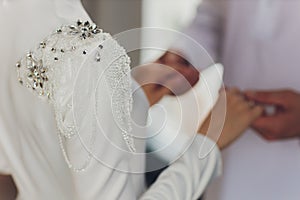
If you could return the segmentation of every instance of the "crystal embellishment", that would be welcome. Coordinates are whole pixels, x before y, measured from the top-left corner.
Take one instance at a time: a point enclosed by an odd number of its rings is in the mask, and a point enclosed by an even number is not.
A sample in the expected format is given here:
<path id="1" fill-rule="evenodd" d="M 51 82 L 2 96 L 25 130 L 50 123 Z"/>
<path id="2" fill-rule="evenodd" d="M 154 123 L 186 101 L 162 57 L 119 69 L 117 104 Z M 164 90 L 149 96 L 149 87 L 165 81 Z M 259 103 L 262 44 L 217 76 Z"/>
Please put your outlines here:
<path id="1" fill-rule="evenodd" d="M 62 26 L 55 31 L 39 43 L 37 47 L 31 51 L 16 63 L 18 82 L 35 94 L 47 100 L 54 108 L 56 123 L 62 151 L 68 165 L 76 171 L 82 171 L 86 169 L 91 159 L 89 154 L 88 158 L 82 167 L 74 167 L 67 155 L 63 142 L 69 140 L 78 134 L 78 127 L 76 126 L 73 107 L 72 94 L 78 73 L 82 67 L 91 66 L 95 66 L 95 71 L 100 69 L 105 71 L 104 76 L 109 83 L 112 99 L 112 111 L 116 121 L 121 129 L 120 135 L 123 139 L 125 144 L 132 153 L 136 151 L 131 130 L 131 119 L 130 115 L 132 107 L 132 96 L 130 84 L 130 60 L 126 53 L 125 49 L 119 45 L 117 41 L 113 39 L 111 35 L 107 33 L 103 33 L 95 24 L 78 20 L 75 24 Z M 92 131 L 91 142 L 97 133 Z"/>
<path id="2" fill-rule="evenodd" d="M 89 21 L 83 22 L 80 20 L 78 20 L 76 25 L 70 25 L 69 28 L 70 29 L 69 33 L 74 35 L 79 34 L 80 36 L 80 38 L 85 39 L 92 37 L 97 34 L 102 32 L 97 26 L 96 24 L 88 22 Z"/>
<path id="3" fill-rule="evenodd" d="M 43 67 L 41 59 L 40 61 L 36 61 L 32 59 L 30 62 L 31 63 L 28 67 L 27 65 L 28 71 L 29 71 L 27 76 L 30 81 L 32 81 L 33 85 L 32 84 L 33 89 L 39 88 L 43 89 L 45 87 L 43 87 L 46 81 L 47 83 L 48 79 L 46 72 L 47 72 L 47 68 L 45 67 Z"/>
<path id="4" fill-rule="evenodd" d="M 46 54 L 48 59 L 50 53 L 53 57 L 51 58 L 53 62 L 58 62 L 64 53 L 73 52 L 83 46 L 84 44 L 83 40 L 93 39 L 103 31 L 94 24 L 87 21 L 85 23 L 79 20 L 73 25 L 63 26 L 58 29 L 51 35 L 47 38 L 41 42 L 36 50 L 28 53 L 26 57 L 21 60 L 16 64 L 18 75 L 18 80 L 22 85 L 26 84 L 26 87 L 30 88 L 41 96 L 45 96 L 49 97 L 51 93 L 51 86 L 46 87 L 49 79 L 48 72 L 50 71 L 43 61 L 43 58 Z M 78 36 L 78 40 L 75 46 L 73 43 L 65 44 L 66 41 L 70 40 L 75 41 L 73 36 Z M 83 55 L 87 55 L 87 50 L 83 48 L 82 53 Z M 99 60 L 99 55 L 94 59 Z"/>
<path id="5" fill-rule="evenodd" d="M 18 73 L 18 78 L 19 82 L 23 85 L 26 84 L 26 86 L 36 92 L 41 96 L 48 95 L 47 86 L 49 78 L 48 77 L 47 73 L 48 69 L 43 65 L 43 61 L 40 59 L 35 57 L 32 52 L 29 52 L 24 59 L 16 64 L 17 69 Z"/>

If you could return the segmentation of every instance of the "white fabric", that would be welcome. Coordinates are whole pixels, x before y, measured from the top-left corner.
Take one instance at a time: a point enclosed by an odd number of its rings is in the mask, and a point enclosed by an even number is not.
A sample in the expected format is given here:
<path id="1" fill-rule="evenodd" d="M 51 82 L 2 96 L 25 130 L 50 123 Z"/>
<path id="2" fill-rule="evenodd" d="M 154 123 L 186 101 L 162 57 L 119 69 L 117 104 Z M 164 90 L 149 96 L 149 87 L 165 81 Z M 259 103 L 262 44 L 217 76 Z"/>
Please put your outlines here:
<path id="1" fill-rule="evenodd" d="M 152 151 L 165 162 L 169 163 L 177 159 L 181 151 L 186 148 L 189 138 L 194 136 L 198 131 L 204 121 L 217 101 L 219 96 L 219 92 L 223 82 L 223 66 L 220 64 L 215 64 L 202 71 L 201 72 L 200 78 L 196 85 L 187 92 L 180 96 L 171 96 L 169 95 L 164 97 L 155 105 L 150 108 L 148 122 L 149 126 L 148 130 L 149 134 L 149 138 L 147 141 L 148 148 Z M 225 113 L 223 113 L 223 114 L 225 118 Z"/>
<path id="2" fill-rule="evenodd" d="M 16 1 L 1 1 L 0 14 L 0 25 L 6 28 L 1 31 L 1 36 L 0 41 L 2 45 L 0 50 L 1 54 L 1 88 L 0 119 L 5 131 L 0 132 L 1 138 L 0 145 L 7 159 L 7 164 L 12 175 L 18 187 L 19 195 L 19 199 L 63 199 L 74 199 L 74 194 L 71 176 L 58 145 L 57 132 L 52 109 L 47 103 L 41 101 L 18 84 L 16 76 L 15 65 L 15 61 L 19 59 L 29 50 L 37 44 L 52 31 L 62 24 L 68 23 L 72 20 L 79 18 L 88 19 L 87 15 L 82 9 L 80 1 L 60 1 L 18 0 Z M 68 10 L 56 10 L 57 6 L 62 7 L 67 6 Z M 73 12 L 68 12 L 69 8 Z"/>
<path id="3" fill-rule="evenodd" d="M 0 156 L 1 154 L 0 161 L 0 174 L 10 174 L 8 163 L 8 162 L 6 158 L 5 154 L 1 146 L 0 147 Z M 3 131 L 5 130 L 0 130 Z"/>
<path id="4" fill-rule="evenodd" d="M 189 35 L 206 48 L 215 60 L 223 64 L 225 69 L 225 85 L 234 86 L 244 89 L 268 89 L 291 88 L 300 91 L 299 66 L 299 54 L 300 50 L 299 41 L 300 24 L 295 22 L 300 19 L 300 2 L 291 0 L 262 1 L 258 0 L 247 1 L 233 0 L 204 0 L 198 8 L 198 12 L 193 22 L 185 31 Z M 224 176 L 207 192 L 208 200 L 235 200 L 239 199 L 248 200 L 264 200 L 268 199 L 277 200 L 287 199 L 292 200 L 299 199 L 300 191 L 298 187 L 300 183 L 300 148 L 298 138 L 286 141 L 268 142 L 259 136 L 252 130 L 248 130 L 239 140 L 223 152 L 224 164 Z M 181 43 L 176 46 L 198 63 L 197 67 L 201 68 L 208 65 L 207 59 L 193 54 L 188 45 Z"/>
<path id="5" fill-rule="evenodd" d="M 0 108 L 0 125 L 1 129 L 0 138 L 1 155 L 6 156 L 5 168 L 1 166 L 0 172 L 6 171 L 11 173 L 17 185 L 19 194 L 18 199 L 60 199 L 64 200 L 89 199 L 138 199 L 144 191 L 144 154 L 136 157 L 121 153 L 115 150 L 112 145 L 105 140 L 96 148 L 96 153 L 103 153 L 99 157 L 108 162 L 102 163 L 93 159 L 87 171 L 79 173 L 70 170 L 65 162 L 58 144 L 56 123 L 52 106 L 38 98 L 18 83 L 16 76 L 15 63 L 19 59 L 51 32 L 63 24 L 70 24 L 79 18 L 83 20 L 89 19 L 79 0 L 18 0 L 12 1 L 2 0 L 0 10 L 0 25 L 5 28 L 1 31 L 0 38 L 1 46 L 0 50 L 1 58 L 0 91 L 1 95 Z M 143 199 L 168 199 L 196 199 L 202 192 L 211 179 L 220 172 L 220 160 L 218 148 L 214 148 L 205 159 L 197 159 L 199 145 L 195 143 L 181 158 L 168 168 L 153 186 L 143 195 Z M 148 106 L 145 96 L 141 91 L 134 95 L 133 118 L 142 124 L 146 122 L 146 114 Z M 105 128 L 111 132 L 112 141 L 119 145 L 124 145 L 120 132 L 113 122 L 111 109 L 109 105 L 102 109 L 107 121 Z M 66 144 L 71 155 L 71 160 L 76 164 L 81 164 L 86 152 L 79 143 L 74 142 Z M 105 98 L 109 91 L 109 87 L 104 84 L 100 91 L 104 94 L 102 100 L 110 100 Z M 138 152 L 143 152 L 146 144 L 142 141 L 136 143 Z M 133 127 L 135 135 L 146 133 L 138 127 Z M 112 167 L 130 172 L 141 172 L 136 174 L 126 173 L 113 169 Z M 204 140 L 202 136 L 197 136 L 198 140 Z M 79 152 L 79 154 L 72 154 L 72 152 Z"/>
<path id="6" fill-rule="evenodd" d="M 185 152 L 181 158 L 171 165 L 160 175 L 158 179 L 143 196 L 141 199 L 150 200 L 165 199 L 176 200 L 189 199 L 194 200 L 198 199 L 203 193 L 207 185 L 209 184 L 213 177 L 218 176 L 221 172 L 221 164 L 218 153 L 215 149 L 212 151 L 211 147 L 215 145 L 215 143 L 210 141 L 205 137 L 198 134 L 190 148 Z M 208 158 L 207 156 L 203 157 L 200 155 L 204 152 L 210 152 Z M 203 144 L 203 140 L 205 140 L 204 145 L 201 149 L 199 147 Z M 197 179 L 196 177 L 201 177 L 201 179 Z"/>

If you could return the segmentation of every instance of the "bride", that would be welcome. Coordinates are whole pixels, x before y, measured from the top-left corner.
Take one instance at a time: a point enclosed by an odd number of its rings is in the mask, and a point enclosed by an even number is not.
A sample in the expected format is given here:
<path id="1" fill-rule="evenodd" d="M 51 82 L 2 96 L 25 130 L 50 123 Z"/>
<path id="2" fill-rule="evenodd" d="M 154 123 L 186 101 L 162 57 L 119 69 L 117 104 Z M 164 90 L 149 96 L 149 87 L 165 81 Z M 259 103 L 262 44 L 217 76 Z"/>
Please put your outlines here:
<path id="1" fill-rule="evenodd" d="M 198 159 L 198 145 L 205 137 L 198 134 L 188 150 L 165 170 L 150 188 L 146 189 L 144 183 L 145 161 L 145 141 L 135 138 L 142 138 L 146 131 L 137 124 L 146 124 L 148 106 L 158 101 L 165 92 L 158 91 L 149 93 L 148 87 L 137 91 L 131 97 L 131 90 L 140 86 L 130 78 L 129 60 L 124 49 L 110 36 L 94 25 L 78 0 L 1 0 L 0 16 L 1 32 L 1 59 L 0 90 L 1 94 L 0 111 L 0 181 L 10 175 L 13 179 L 18 191 L 17 199 L 166 199 L 198 199 L 211 179 L 220 172 L 220 158 L 218 148 L 214 148 L 205 159 Z M 221 149 L 236 138 L 242 131 L 232 131 L 230 136 L 217 143 Z M 245 128 L 260 113 L 250 107 L 245 114 L 252 116 L 246 122 Z M 239 100 L 233 102 L 244 105 L 245 101 L 238 97 L 233 97 Z M 131 115 L 136 123 L 131 123 Z M 239 92 L 233 91 L 234 96 Z"/>

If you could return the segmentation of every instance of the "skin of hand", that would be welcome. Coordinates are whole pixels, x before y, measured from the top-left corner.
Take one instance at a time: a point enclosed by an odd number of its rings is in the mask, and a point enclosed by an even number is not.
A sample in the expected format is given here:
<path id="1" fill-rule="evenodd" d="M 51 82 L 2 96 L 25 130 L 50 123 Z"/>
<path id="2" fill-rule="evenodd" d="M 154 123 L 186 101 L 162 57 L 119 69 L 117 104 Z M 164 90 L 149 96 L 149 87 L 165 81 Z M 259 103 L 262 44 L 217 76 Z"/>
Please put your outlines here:
<path id="1" fill-rule="evenodd" d="M 216 112 L 216 118 L 211 118 L 212 114 L 208 116 L 205 121 L 200 128 L 198 132 L 208 137 L 216 142 L 220 149 L 224 149 L 226 147 L 238 138 L 263 112 L 263 107 L 253 104 L 253 102 L 247 101 L 242 93 L 237 89 L 227 89 L 226 92 L 223 88 L 220 93 L 220 96 L 212 112 Z M 225 116 L 221 114 L 217 114 L 221 112 L 226 112 L 225 119 L 221 117 L 218 120 L 218 116 Z M 226 105 L 226 109 L 224 111 L 224 105 Z"/>
<path id="2" fill-rule="evenodd" d="M 150 106 L 151 106 L 158 102 L 164 95 L 168 95 L 173 94 L 177 95 L 177 90 L 175 89 L 182 87 L 191 88 L 191 86 L 184 76 L 179 72 L 172 67 L 166 66 L 162 64 L 158 63 L 151 63 L 139 66 L 132 69 L 131 73 L 133 77 L 139 84 L 145 93 L 148 99 Z"/>
<path id="3" fill-rule="evenodd" d="M 182 55 L 178 52 L 173 52 L 167 51 L 164 55 L 159 58 L 156 62 L 157 63 L 170 67 L 174 69 L 186 79 L 187 80 L 184 80 L 189 82 L 189 84 L 182 84 L 177 86 L 179 87 L 175 88 L 174 87 L 173 93 L 177 93 L 175 94 L 178 95 L 182 94 L 187 91 L 198 82 L 199 78 L 199 71 L 186 60 L 183 55 Z"/>
<path id="4" fill-rule="evenodd" d="M 143 65 L 133 68 L 131 73 L 135 80 L 140 84 L 146 95 L 151 106 L 158 102 L 164 95 L 180 95 L 189 90 L 199 79 L 199 71 L 192 66 L 182 57 L 178 54 L 166 52 L 163 56 L 153 63 Z"/>
<path id="5" fill-rule="evenodd" d="M 254 101 L 260 104 L 271 105 L 275 106 L 276 109 L 274 114 L 270 115 L 265 114 L 253 122 L 252 127 L 263 137 L 268 140 L 276 140 L 287 139 L 296 137 L 300 137 L 300 94 L 294 91 L 290 90 L 277 90 L 275 91 L 248 91 L 244 93 L 249 99 Z"/>
<path id="6" fill-rule="evenodd" d="M 16 185 L 15 185 L 12 177 L 7 175 L 0 175 L 0 199 L 15 199 L 17 196 L 17 190 Z"/>

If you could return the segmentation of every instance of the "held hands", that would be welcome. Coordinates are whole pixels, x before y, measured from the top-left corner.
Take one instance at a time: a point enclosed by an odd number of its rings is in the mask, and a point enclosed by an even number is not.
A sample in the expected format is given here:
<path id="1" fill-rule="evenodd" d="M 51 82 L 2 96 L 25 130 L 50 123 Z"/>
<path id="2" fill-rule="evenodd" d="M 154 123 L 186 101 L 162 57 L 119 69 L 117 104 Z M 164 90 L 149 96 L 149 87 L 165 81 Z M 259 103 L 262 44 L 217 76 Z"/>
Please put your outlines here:
<path id="1" fill-rule="evenodd" d="M 217 144 L 222 148 L 229 144 L 251 125 L 260 134 L 267 140 L 275 140 L 291 138 L 300 136 L 300 94 L 290 90 L 270 91 L 248 91 L 242 94 L 237 89 L 227 90 L 227 110 L 225 124 L 220 138 Z M 149 68 L 134 76 L 139 84 L 141 84 L 148 98 L 151 105 L 156 104 L 165 94 L 174 94 L 179 95 L 185 92 L 199 80 L 199 72 L 191 64 L 178 54 L 166 52 L 161 58 L 154 63 L 150 64 Z M 271 105 L 276 108 L 274 115 L 267 115 L 263 108 L 263 105 Z M 201 128 L 200 132 L 205 133 L 210 121 L 210 115 Z M 222 120 L 219 121 L 213 120 L 211 127 L 222 127 Z M 153 82 L 157 83 L 145 84 L 145 82 Z M 225 95 L 224 90 L 220 95 Z M 251 101 L 246 101 L 245 96 Z M 218 102 L 214 109 L 218 108 Z M 211 139 L 217 140 L 217 135 L 216 137 Z"/>
<path id="2" fill-rule="evenodd" d="M 212 112 L 216 112 L 216 117 L 212 118 L 210 114 L 200 128 L 198 132 L 207 136 L 211 139 L 217 142 L 220 149 L 227 147 L 230 143 L 237 139 L 263 112 L 263 107 L 255 105 L 251 101 L 247 101 L 242 93 L 237 89 L 228 89 L 227 91 L 223 90 L 220 92 L 220 96 L 218 101 L 214 107 Z M 225 122 L 221 112 L 226 111 Z M 211 129 L 207 135 L 208 128 L 210 125 Z M 226 106 L 226 110 L 222 109 L 225 104 Z M 226 104 L 222 102 L 226 99 Z"/>
<path id="3" fill-rule="evenodd" d="M 139 67 L 133 72 L 133 76 L 142 87 L 150 103 L 150 106 L 158 102 L 164 95 L 173 94 L 179 95 L 187 91 L 192 86 L 196 84 L 199 79 L 199 72 L 191 64 L 178 54 L 166 52 L 161 58 L 154 63 L 148 64 L 139 69 Z M 224 119 L 213 120 L 211 125 L 213 130 L 211 132 L 216 135 L 209 135 L 207 136 L 216 141 L 220 148 L 224 148 L 232 142 L 246 130 L 256 118 L 262 114 L 263 110 L 261 106 L 256 106 L 252 103 L 245 100 L 244 95 L 236 89 L 227 90 L 227 109 L 224 126 L 223 128 Z M 225 98 L 220 98 L 214 109 L 216 113 L 224 107 L 224 102 L 219 102 L 223 99 L 226 99 L 226 94 L 223 90 L 220 95 Z M 207 129 L 210 124 L 210 115 L 199 130 L 199 132 L 206 134 Z M 219 134 L 221 130 L 221 137 Z"/>
<path id="4" fill-rule="evenodd" d="M 271 116 L 266 113 L 255 121 L 252 125 L 253 128 L 267 140 L 273 140 L 286 139 L 300 136 L 300 94 L 295 92 L 291 90 L 280 90 L 276 91 L 250 91 L 246 92 L 246 96 L 250 99 L 260 104 L 273 105 L 275 108 L 275 112 Z"/>

